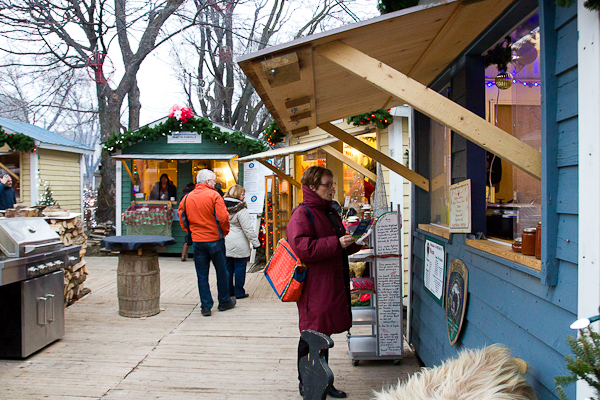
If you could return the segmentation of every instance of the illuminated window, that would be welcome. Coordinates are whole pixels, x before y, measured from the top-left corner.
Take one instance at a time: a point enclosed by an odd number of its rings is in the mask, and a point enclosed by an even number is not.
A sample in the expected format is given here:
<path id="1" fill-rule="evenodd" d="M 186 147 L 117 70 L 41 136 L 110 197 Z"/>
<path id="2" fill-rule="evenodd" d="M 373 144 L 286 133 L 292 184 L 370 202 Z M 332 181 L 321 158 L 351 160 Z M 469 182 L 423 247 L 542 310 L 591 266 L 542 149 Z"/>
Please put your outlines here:
<path id="1" fill-rule="evenodd" d="M 0 155 L 0 162 L 9 170 L 15 175 L 20 177 L 20 153 L 11 153 L 10 154 Z M 12 188 L 14 189 L 17 202 L 21 201 L 21 184 L 20 180 L 16 180 L 15 178 L 11 178 L 12 182 Z M 6 170 L 2 169 L 0 171 L 0 176 L 6 173 Z"/>
<path id="2" fill-rule="evenodd" d="M 512 53 L 512 60 L 507 71 L 512 75 L 510 88 L 501 90 L 495 85 L 494 81 L 498 73 L 496 66 L 491 66 L 486 69 L 486 89 L 487 117 L 489 121 L 537 150 L 541 150 L 541 103 L 539 14 L 536 14 L 510 33 Z M 509 239 L 520 237 L 523 229 L 535 227 L 541 219 L 541 181 L 506 162 L 488 153 L 487 181 L 488 191 L 488 216 L 486 220 L 488 234 Z M 513 222 L 507 226 L 501 230 L 496 221 L 503 221 L 505 226 L 507 218 Z M 489 165 L 493 166 L 490 171 Z"/>

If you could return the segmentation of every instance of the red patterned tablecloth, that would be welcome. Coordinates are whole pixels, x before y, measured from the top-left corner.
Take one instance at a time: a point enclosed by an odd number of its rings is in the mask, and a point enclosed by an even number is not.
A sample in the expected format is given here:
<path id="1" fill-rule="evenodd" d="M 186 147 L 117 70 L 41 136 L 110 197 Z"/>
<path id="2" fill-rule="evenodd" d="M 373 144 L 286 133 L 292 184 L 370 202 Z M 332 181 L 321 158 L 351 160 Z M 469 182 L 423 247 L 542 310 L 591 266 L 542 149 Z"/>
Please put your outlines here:
<path id="1" fill-rule="evenodd" d="M 126 225 L 132 225 L 136 226 L 143 225 L 166 225 L 171 227 L 173 222 L 174 209 L 172 207 L 147 205 L 135 205 L 128 208 L 123 214 L 123 220 Z"/>

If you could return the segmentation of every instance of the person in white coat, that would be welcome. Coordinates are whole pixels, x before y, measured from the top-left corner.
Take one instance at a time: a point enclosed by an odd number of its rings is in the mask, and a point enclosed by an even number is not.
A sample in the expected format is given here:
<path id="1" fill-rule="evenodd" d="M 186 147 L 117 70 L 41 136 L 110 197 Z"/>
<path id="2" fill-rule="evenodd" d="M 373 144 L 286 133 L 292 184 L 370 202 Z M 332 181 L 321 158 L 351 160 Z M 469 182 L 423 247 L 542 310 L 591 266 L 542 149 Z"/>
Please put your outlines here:
<path id="1" fill-rule="evenodd" d="M 252 225 L 249 213 L 245 201 L 245 189 L 239 185 L 233 185 L 227 192 L 224 198 L 225 204 L 229 213 L 230 229 L 229 233 L 225 238 L 227 268 L 229 275 L 229 287 L 230 295 L 240 299 L 245 298 L 249 296 L 244 289 L 246 273 L 247 260 L 250 255 L 250 248 L 249 243 L 255 248 L 260 247 L 260 243 Z"/>

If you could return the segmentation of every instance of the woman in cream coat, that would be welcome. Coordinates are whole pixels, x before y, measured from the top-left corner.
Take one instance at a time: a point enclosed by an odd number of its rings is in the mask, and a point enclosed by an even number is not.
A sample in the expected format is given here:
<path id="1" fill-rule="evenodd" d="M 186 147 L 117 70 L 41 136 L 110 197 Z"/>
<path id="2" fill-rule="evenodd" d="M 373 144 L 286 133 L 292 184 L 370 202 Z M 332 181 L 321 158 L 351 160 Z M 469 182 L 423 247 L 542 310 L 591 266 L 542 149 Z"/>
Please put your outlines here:
<path id="1" fill-rule="evenodd" d="M 249 296 L 244 289 L 247 260 L 250 255 L 249 241 L 255 249 L 261 246 L 253 227 L 245 201 L 245 189 L 239 185 L 233 185 L 227 192 L 224 198 L 225 204 L 229 213 L 230 231 L 225 240 L 227 263 L 227 268 L 229 275 L 229 287 L 230 295 L 234 296 L 238 299 L 245 298 Z"/>

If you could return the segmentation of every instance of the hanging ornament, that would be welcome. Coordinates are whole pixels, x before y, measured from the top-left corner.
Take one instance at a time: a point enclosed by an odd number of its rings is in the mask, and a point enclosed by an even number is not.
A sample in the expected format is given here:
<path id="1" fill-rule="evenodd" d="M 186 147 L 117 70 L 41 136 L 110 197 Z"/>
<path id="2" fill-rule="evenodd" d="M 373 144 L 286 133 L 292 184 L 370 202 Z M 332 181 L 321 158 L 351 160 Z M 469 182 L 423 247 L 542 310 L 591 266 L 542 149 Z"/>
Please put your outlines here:
<path id="1" fill-rule="evenodd" d="M 508 72 L 501 72 L 496 76 L 495 80 L 495 84 L 499 89 L 504 90 L 509 89 L 512 85 L 513 76 Z"/>
<path id="2" fill-rule="evenodd" d="M 111 80 L 115 72 L 115 68 L 110 58 L 105 53 L 99 52 L 95 52 L 89 56 L 86 62 L 85 66 L 91 79 L 100 84 L 104 84 Z"/>
<path id="3" fill-rule="evenodd" d="M 219 53 L 219 57 L 225 62 L 230 62 L 232 59 L 232 51 L 230 47 L 228 46 L 224 46 L 220 48 Z"/>
<path id="4" fill-rule="evenodd" d="M 209 0 L 209 5 L 213 8 L 219 12 L 225 12 L 229 10 L 232 6 L 232 2 L 226 0 L 226 1 Z"/>

